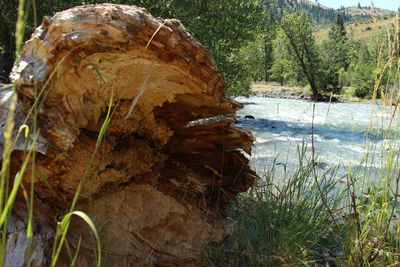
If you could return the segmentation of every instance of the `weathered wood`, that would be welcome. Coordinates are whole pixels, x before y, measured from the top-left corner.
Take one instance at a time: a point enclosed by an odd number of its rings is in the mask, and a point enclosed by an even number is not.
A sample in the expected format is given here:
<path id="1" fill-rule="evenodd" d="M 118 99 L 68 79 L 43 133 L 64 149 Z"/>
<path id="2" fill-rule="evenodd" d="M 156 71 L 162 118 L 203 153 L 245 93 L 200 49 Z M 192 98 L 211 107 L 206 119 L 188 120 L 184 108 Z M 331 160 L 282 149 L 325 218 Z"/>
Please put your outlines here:
<path id="1" fill-rule="evenodd" d="M 228 201 L 251 186 L 255 177 L 243 152 L 251 152 L 252 138 L 247 131 L 232 126 L 233 120 L 230 116 L 241 106 L 223 94 L 225 83 L 223 76 L 214 66 L 206 51 L 177 21 L 154 18 L 143 9 L 132 6 L 104 4 L 77 7 L 56 14 L 51 19 L 47 18 L 26 43 L 10 77 L 17 85 L 19 112 L 25 116 L 35 101 L 35 92 L 42 97 L 38 121 L 42 138 L 38 147 L 37 172 L 46 177 L 51 189 L 38 176 L 35 188 L 38 200 L 52 212 L 38 214 L 40 220 L 54 223 L 58 218 L 54 214 L 62 214 L 67 210 L 79 184 L 84 184 L 77 209 L 82 210 L 92 217 L 99 229 L 110 265 L 117 266 L 195 264 L 199 259 L 202 247 L 207 241 L 220 240 L 225 234 L 224 207 Z M 69 239 L 72 246 L 76 245 L 78 238 L 83 236 L 82 251 L 78 265 L 82 266 L 95 260 L 95 241 L 82 221 L 74 220 Z M 105 136 L 92 162 L 88 162 L 95 150 L 97 138 L 111 102 L 112 118 Z M 23 153 L 14 152 L 13 172 L 17 171 Z M 91 167 L 87 180 L 84 174 L 89 163 Z M 25 179 L 25 186 L 29 188 L 29 179 Z M 68 262 L 67 256 L 61 260 Z"/>

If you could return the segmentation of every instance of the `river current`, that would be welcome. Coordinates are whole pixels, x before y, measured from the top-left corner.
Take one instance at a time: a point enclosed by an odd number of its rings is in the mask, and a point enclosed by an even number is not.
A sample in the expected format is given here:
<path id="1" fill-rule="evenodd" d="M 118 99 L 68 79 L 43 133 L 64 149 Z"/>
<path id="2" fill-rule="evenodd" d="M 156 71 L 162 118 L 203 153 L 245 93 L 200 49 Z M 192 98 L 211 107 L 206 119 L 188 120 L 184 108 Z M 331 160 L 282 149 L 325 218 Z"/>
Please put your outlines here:
<path id="1" fill-rule="evenodd" d="M 298 147 L 307 146 L 307 155 L 311 156 L 312 125 L 314 125 L 314 141 L 319 169 L 326 169 L 340 165 L 342 172 L 357 168 L 364 158 L 368 161 L 363 164 L 364 168 L 379 169 L 385 164 L 386 153 L 398 151 L 399 143 L 388 139 L 388 128 L 392 136 L 396 136 L 398 124 L 397 114 L 393 115 L 395 108 L 371 103 L 316 103 L 313 119 L 313 102 L 301 100 L 264 98 L 260 97 L 237 98 L 236 100 L 245 106 L 238 113 L 238 124 L 250 130 L 255 138 L 251 160 L 251 164 L 256 171 L 262 172 L 271 167 L 271 164 L 278 164 L 288 169 L 298 167 Z M 254 119 L 244 117 L 250 114 Z"/>

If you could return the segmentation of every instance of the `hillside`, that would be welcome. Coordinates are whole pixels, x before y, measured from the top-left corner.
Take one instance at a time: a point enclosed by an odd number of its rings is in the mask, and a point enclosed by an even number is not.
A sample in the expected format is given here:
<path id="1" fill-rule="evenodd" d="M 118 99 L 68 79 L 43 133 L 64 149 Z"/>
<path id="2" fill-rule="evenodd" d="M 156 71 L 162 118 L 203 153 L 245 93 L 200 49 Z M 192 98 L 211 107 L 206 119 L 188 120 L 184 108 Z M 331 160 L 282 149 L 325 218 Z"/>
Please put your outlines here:
<path id="1" fill-rule="evenodd" d="M 303 0 L 275 0 L 273 8 L 275 12 L 274 16 L 276 17 L 283 13 L 283 11 L 292 12 L 296 9 L 304 10 L 308 13 L 310 18 L 314 21 L 315 27 L 315 36 L 318 43 L 321 43 L 328 38 L 328 34 L 330 26 L 335 20 L 338 13 L 341 13 L 343 19 L 346 23 L 346 27 L 350 40 L 356 40 L 364 42 L 370 42 L 372 38 L 371 37 L 376 35 L 387 27 L 395 22 L 395 12 L 377 7 L 373 8 L 369 6 L 360 6 L 342 7 L 336 10 L 321 4 L 315 1 Z"/>
<path id="2" fill-rule="evenodd" d="M 335 21 L 336 15 L 339 12 L 344 20 L 348 22 L 352 22 L 359 19 L 370 19 L 374 17 L 382 18 L 383 17 L 389 17 L 395 14 L 395 12 L 386 9 L 357 6 L 347 7 L 343 7 L 337 10 L 321 4 L 317 2 L 305 0 L 275 0 L 266 4 L 266 8 L 271 8 L 271 16 L 275 19 L 279 21 L 282 16 L 284 11 L 288 12 L 292 12 L 297 9 L 298 10 L 304 10 L 308 13 L 310 18 L 318 25 L 323 25 L 330 24 Z"/>
<path id="3" fill-rule="evenodd" d="M 271 10 L 270 16 L 275 20 L 279 22 L 282 17 L 284 12 L 288 12 L 290 13 L 296 10 L 303 10 L 305 11 L 310 15 L 308 16 L 318 24 L 328 24 L 334 21 L 336 16 L 336 11 L 333 9 L 318 3 L 313 2 L 305 0 L 274 0 L 266 6 Z"/>
<path id="4" fill-rule="evenodd" d="M 372 37 L 377 35 L 391 25 L 395 23 L 396 17 L 387 18 L 389 17 L 383 17 L 379 19 L 357 20 L 346 23 L 346 29 L 350 40 L 360 41 L 362 42 L 369 43 L 373 39 Z M 317 43 L 322 43 L 323 41 L 328 39 L 328 34 L 330 25 L 324 25 L 317 30 L 314 35 Z"/>
<path id="5" fill-rule="evenodd" d="M 379 17 L 390 16 L 396 13 L 394 12 L 386 9 L 378 8 L 374 8 L 366 7 L 360 8 L 356 6 L 354 6 L 350 7 L 344 8 L 344 12 L 349 15 L 350 15 L 354 18 L 358 18 L 362 17 L 363 18 L 374 17 L 378 16 Z"/>

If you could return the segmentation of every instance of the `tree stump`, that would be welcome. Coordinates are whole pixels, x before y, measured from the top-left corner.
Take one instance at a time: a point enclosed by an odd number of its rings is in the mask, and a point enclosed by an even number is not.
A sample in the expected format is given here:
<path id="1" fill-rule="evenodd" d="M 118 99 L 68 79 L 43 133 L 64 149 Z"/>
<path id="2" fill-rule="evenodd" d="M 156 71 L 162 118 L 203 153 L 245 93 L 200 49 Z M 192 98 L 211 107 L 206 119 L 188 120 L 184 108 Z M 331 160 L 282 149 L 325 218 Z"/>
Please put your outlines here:
<path id="1" fill-rule="evenodd" d="M 22 253 L 27 241 L 23 234 L 26 227 L 26 208 L 22 198 L 16 203 L 7 246 L 8 264 L 16 266 L 28 261 L 40 266 L 48 264 L 56 223 L 68 210 L 79 184 L 84 185 L 76 209 L 87 213 L 95 222 L 101 237 L 104 257 L 111 266 L 132 266 L 153 265 L 172 266 L 197 264 L 200 260 L 203 246 L 208 242 L 221 240 L 226 233 L 225 205 L 239 193 L 247 190 L 254 182 L 255 174 L 249 167 L 244 152 L 250 153 L 253 140 L 247 131 L 233 126 L 233 113 L 242 106 L 224 94 L 225 78 L 215 67 L 204 47 L 193 38 L 177 20 L 154 18 L 144 9 L 133 6 L 102 4 L 76 7 L 56 14 L 51 18 L 46 18 L 23 47 L 22 53 L 10 76 L 16 87 L 18 98 L 16 131 L 28 115 L 38 95 L 40 106 L 37 122 L 40 130 L 36 161 L 35 206 L 35 241 L 31 257 L 27 260 Z M 87 266 L 96 260 L 96 244 L 89 229 L 82 220 L 76 219 L 72 223 L 68 236 L 70 247 L 76 247 L 78 239 L 83 237 L 77 266 Z M 14 148 L 12 173 L 16 173 L 22 159 L 25 140 L 23 136 Z M 3 89 L 2 118 L 5 122 L 11 89 Z M 103 138 L 96 142 L 109 111 L 111 119 Z M 23 184 L 27 189 L 30 185 L 30 173 L 26 173 Z M 67 264 L 71 261 L 65 252 L 59 265 Z"/>

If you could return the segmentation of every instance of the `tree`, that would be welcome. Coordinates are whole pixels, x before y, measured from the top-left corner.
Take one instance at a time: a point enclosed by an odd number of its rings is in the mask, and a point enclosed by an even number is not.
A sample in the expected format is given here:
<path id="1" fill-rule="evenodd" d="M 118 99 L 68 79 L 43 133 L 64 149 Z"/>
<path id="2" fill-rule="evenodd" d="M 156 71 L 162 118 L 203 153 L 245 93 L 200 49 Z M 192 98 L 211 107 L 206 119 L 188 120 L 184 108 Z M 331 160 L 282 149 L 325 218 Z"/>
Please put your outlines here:
<path id="1" fill-rule="evenodd" d="M 348 40 L 347 36 L 347 32 L 345 28 L 344 22 L 342 17 L 341 14 L 337 13 L 335 23 L 332 24 L 330 28 L 330 30 L 328 34 L 329 38 L 339 43 L 339 42 L 343 43 L 347 41 Z"/>
<path id="2" fill-rule="evenodd" d="M 264 64 L 263 68 L 264 74 L 264 80 L 266 83 L 269 82 L 270 78 L 270 72 L 268 71 L 272 66 L 274 61 L 273 56 L 273 52 L 274 50 L 273 45 L 273 41 L 276 35 L 277 31 L 277 22 L 272 16 L 269 17 L 269 22 L 266 27 L 265 29 L 264 38 Z"/>
<path id="3" fill-rule="evenodd" d="M 276 39 L 272 40 L 273 48 L 273 63 L 271 67 L 268 71 L 271 79 L 280 83 L 280 85 L 284 85 L 289 79 L 295 79 L 295 73 L 296 67 L 293 62 L 285 46 L 282 46 L 285 36 L 282 30 L 278 30 Z"/>
<path id="4" fill-rule="evenodd" d="M 264 45 L 264 80 L 266 83 L 269 82 L 270 78 L 270 74 L 268 71 L 272 66 L 274 61 L 273 58 L 273 49 L 272 38 L 268 38 L 268 35 L 266 35 Z"/>
<path id="5" fill-rule="evenodd" d="M 65 1 L 61 0 L 53 1 L 37 1 L 37 17 L 40 22 L 44 15 L 51 15 L 55 12 L 78 5 L 109 2 L 110 3 L 134 5 L 145 7 L 152 15 L 167 18 L 178 18 L 182 23 L 209 51 L 219 69 L 224 73 L 227 81 L 227 92 L 240 91 L 244 88 L 249 88 L 245 70 L 246 68 L 237 55 L 242 47 L 255 40 L 259 33 L 264 32 L 267 16 L 261 5 L 262 0 L 218 0 L 214 1 L 194 0 L 92 0 L 88 1 L 78 0 Z M 12 33 L 15 28 L 17 1 L 0 1 L 0 48 L 3 47 L 5 52 L 0 54 L 0 66 L 6 76 L 10 71 L 14 60 L 15 48 L 11 45 L 15 43 Z M 33 17 L 31 13 L 28 17 L 26 36 L 30 35 L 34 29 Z"/>
<path id="6" fill-rule="evenodd" d="M 355 96 L 360 97 L 370 97 L 372 96 L 375 79 L 374 71 L 375 67 L 375 57 L 370 54 L 368 48 L 365 44 L 361 44 L 358 49 L 358 57 L 356 62 L 351 65 L 351 82 L 355 89 Z"/>
<path id="7" fill-rule="evenodd" d="M 256 40 L 252 42 L 250 42 L 246 45 L 242 47 L 237 55 L 238 59 L 243 65 L 248 78 L 252 81 L 261 81 L 265 79 L 265 70 L 264 72 L 265 64 L 265 52 L 264 48 L 266 36 L 264 34 L 260 34 Z"/>
<path id="8" fill-rule="evenodd" d="M 288 50 L 290 55 L 292 55 L 294 61 L 299 65 L 311 88 L 313 94 L 313 98 L 317 100 L 319 89 L 325 89 L 324 87 L 321 69 L 321 63 L 315 42 L 314 36 L 313 36 L 311 23 L 304 10 L 301 14 L 295 13 L 291 14 L 285 13 L 282 19 L 282 30 L 286 38 L 285 39 L 284 44 Z"/>
<path id="9" fill-rule="evenodd" d="M 323 50 L 324 68 L 327 73 L 327 83 L 335 88 L 339 87 L 339 70 L 347 71 L 349 63 L 348 62 L 348 39 L 347 34 L 341 14 L 337 14 L 335 23 L 331 25 L 329 33 L 328 32 L 329 39 L 323 43 Z"/>

